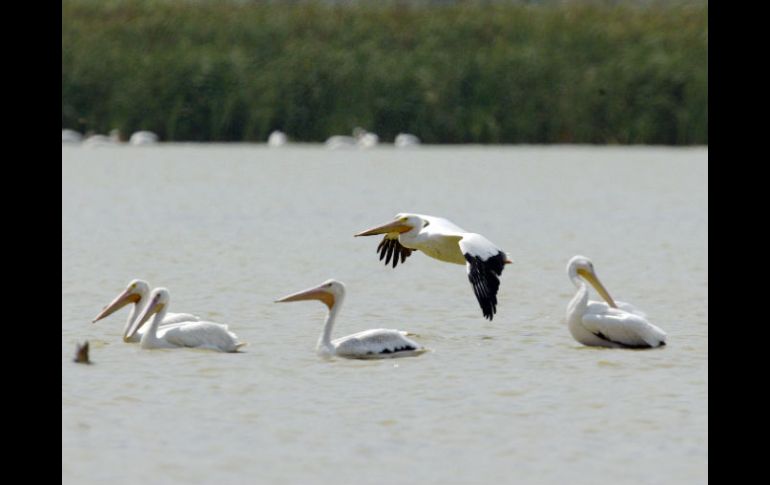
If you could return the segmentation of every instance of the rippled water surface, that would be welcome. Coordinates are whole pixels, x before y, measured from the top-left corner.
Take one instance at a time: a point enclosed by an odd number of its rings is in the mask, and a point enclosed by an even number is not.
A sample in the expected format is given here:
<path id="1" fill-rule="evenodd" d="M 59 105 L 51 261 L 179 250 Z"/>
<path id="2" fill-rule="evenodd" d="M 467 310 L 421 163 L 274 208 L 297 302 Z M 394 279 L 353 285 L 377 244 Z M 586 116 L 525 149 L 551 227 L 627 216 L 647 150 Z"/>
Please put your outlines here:
<path id="1" fill-rule="evenodd" d="M 708 201 L 707 149 L 556 147 L 422 147 L 412 150 L 332 151 L 313 146 L 273 149 L 255 145 L 169 145 L 153 147 L 62 148 L 62 482 L 67 484 L 128 483 L 222 483 L 309 484 L 346 483 L 701 484 L 707 481 L 708 447 Z M 445 216 L 467 230 L 484 234 L 515 260 L 504 271 L 494 322 L 483 320 L 463 266 L 441 263 L 417 252 L 395 270 L 381 264 L 375 251 L 379 238 L 353 238 L 355 232 L 385 222 L 401 211 Z M 194 350 L 144 350 L 120 340 L 127 309 L 93 325 L 89 321 L 135 277 L 171 290 L 171 311 L 188 311 L 226 324 L 250 345 L 240 355 Z M 573 340 L 564 323 L 565 306 L 575 291 L 564 271 L 568 259 L 575 254 L 589 255 L 613 297 L 636 304 L 669 335 L 668 347 L 647 351 L 585 348 Z M 432 351 L 416 358 L 377 361 L 321 360 L 313 353 L 326 310 L 319 302 L 273 303 L 276 298 L 334 277 L 347 283 L 348 294 L 333 335 L 340 336 L 368 328 L 387 327 L 409 330 Z M 73 364 L 75 343 L 89 339 L 93 366 Z"/>

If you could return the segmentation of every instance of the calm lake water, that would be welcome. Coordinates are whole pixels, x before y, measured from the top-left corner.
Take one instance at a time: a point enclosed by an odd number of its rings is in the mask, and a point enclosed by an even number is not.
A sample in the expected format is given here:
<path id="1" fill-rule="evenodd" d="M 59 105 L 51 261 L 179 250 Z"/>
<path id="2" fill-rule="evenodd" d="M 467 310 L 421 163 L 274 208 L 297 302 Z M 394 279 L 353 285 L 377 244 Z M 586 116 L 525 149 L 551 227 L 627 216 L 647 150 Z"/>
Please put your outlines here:
<path id="1" fill-rule="evenodd" d="M 317 145 L 274 149 L 256 145 L 168 145 L 152 147 L 62 148 L 62 482 L 66 484 L 137 483 L 303 484 L 470 483 L 567 484 L 703 484 L 708 479 L 708 149 L 575 147 L 422 147 L 410 150 L 331 151 Z M 395 270 L 377 260 L 378 237 L 353 238 L 355 232 L 385 222 L 401 211 L 444 216 L 469 231 L 481 233 L 505 250 L 514 263 L 504 269 L 495 321 L 484 321 L 462 266 L 441 263 L 417 252 Z M 135 277 L 171 290 L 170 311 L 187 311 L 226 324 L 249 344 L 240 355 L 185 349 L 148 351 L 120 340 L 127 309 L 93 325 L 90 320 Z M 634 303 L 669 334 L 666 348 L 644 351 L 586 348 L 573 340 L 564 322 L 565 307 L 575 291 L 564 270 L 575 253 L 589 256 L 613 297 Z M 407 329 L 432 351 L 418 357 L 378 361 L 320 360 L 314 350 L 326 310 L 319 302 L 273 304 L 275 298 L 318 284 L 329 277 L 346 282 L 348 294 L 333 335 L 339 336 L 375 327 Z M 92 366 L 73 364 L 76 341 L 90 340 Z"/>

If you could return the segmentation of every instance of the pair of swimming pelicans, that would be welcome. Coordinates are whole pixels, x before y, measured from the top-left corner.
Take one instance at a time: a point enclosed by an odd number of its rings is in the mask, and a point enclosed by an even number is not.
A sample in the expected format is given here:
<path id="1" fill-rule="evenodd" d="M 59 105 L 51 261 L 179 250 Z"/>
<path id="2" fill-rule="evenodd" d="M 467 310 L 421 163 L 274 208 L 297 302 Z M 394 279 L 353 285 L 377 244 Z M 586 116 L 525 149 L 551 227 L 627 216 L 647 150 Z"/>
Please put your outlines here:
<path id="1" fill-rule="evenodd" d="M 354 236 L 386 235 L 377 249 L 385 264 L 395 267 L 417 250 L 441 261 L 466 265 L 468 276 L 485 318 L 491 320 L 496 312 L 498 288 L 505 264 L 511 263 L 503 251 L 481 235 L 467 232 L 444 218 L 414 214 L 398 214 L 395 220 L 359 233 Z M 578 291 L 567 307 L 567 323 L 572 336 L 583 345 L 622 348 L 645 348 L 665 345 L 666 334 L 662 330 L 648 322 L 644 314 L 630 304 L 614 301 L 597 276 L 591 261 L 584 256 L 575 256 L 568 262 L 567 273 Z M 169 293 L 165 288 L 157 288 L 151 294 L 147 282 L 135 280 L 95 318 L 96 322 L 128 304 L 134 303 L 122 336 L 127 343 L 141 341 L 142 348 L 165 348 L 192 347 L 234 352 L 244 345 L 226 325 L 202 321 L 195 315 L 184 313 L 168 313 Z M 372 329 L 331 340 L 332 328 L 345 296 L 345 286 L 337 280 L 328 280 L 318 286 L 280 298 L 277 302 L 319 300 L 329 307 L 325 325 L 317 346 L 320 355 L 353 358 L 384 358 L 417 355 L 427 350 L 409 337 L 406 331 L 388 329 Z M 589 301 L 587 283 L 591 284 L 605 302 Z M 154 315 L 151 324 L 145 330 L 145 323 Z"/>

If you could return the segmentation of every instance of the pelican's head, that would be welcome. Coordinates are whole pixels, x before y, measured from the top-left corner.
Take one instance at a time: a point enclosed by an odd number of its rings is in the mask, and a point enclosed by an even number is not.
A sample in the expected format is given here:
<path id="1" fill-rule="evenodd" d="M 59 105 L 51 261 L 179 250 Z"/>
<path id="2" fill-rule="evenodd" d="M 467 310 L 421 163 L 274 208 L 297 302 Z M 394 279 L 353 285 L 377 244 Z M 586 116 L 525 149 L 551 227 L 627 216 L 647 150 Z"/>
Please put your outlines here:
<path id="1" fill-rule="evenodd" d="M 149 296 L 149 302 L 142 313 L 136 318 L 131 328 L 127 331 L 125 339 L 127 340 L 133 337 L 136 332 L 143 326 L 145 322 L 149 320 L 151 316 L 162 311 L 168 305 L 170 298 L 169 291 L 165 288 L 155 288 Z"/>
<path id="2" fill-rule="evenodd" d="M 394 220 L 385 224 L 368 229 L 354 235 L 355 237 L 362 236 L 367 236 L 391 233 L 405 233 L 415 229 L 418 231 L 430 223 L 417 214 L 400 213 L 395 216 Z"/>
<path id="3" fill-rule="evenodd" d="M 97 315 L 92 321 L 92 324 L 108 316 L 123 307 L 131 303 L 138 304 L 142 299 L 146 297 L 149 292 L 149 286 L 147 282 L 139 279 L 135 279 L 130 282 L 124 291 L 120 294 Z"/>
<path id="4" fill-rule="evenodd" d="M 335 305 L 341 301 L 345 293 L 345 287 L 343 283 L 332 278 L 317 286 L 295 293 L 286 296 L 275 301 L 276 302 L 289 302 L 307 300 L 320 300 L 331 310 Z"/>
<path id="5" fill-rule="evenodd" d="M 581 278 L 590 283 L 604 300 L 612 307 L 617 308 L 616 304 L 603 285 L 596 274 L 593 264 L 589 258 L 580 255 L 576 255 L 568 261 L 567 270 L 568 275 L 572 281 L 577 283 L 578 279 Z"/>

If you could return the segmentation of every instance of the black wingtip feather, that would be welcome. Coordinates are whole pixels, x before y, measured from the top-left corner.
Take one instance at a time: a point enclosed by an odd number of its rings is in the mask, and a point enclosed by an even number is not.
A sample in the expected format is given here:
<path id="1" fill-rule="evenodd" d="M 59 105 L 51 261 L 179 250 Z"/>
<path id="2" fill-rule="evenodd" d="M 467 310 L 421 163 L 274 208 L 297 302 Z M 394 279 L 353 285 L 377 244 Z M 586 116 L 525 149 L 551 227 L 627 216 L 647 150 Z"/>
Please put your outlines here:
<path id="1" fill-rule="evenodd" d="M 399 262 L 404 263 L 405 259 L 414 251 L 401 245 L 398 239 L 391 239 L 386 236 L 380 243 L 377 249 L 380 255 L 380 261 L 385 260 L 385 265 L 390 264 L 392 259 L 392 267 L 395 268 Z"/>
<path id="2" fill-rule="evenodd" d="M 465 258 L 468 263 L 470 268 L 468 274 L 469 279 L 473 287 L 475 295 L 481 307 L 483 315 L 486 319 L 492 321 L 496 312 L 497 300 L 496 296 L 499 288 L 500 283 L 499 276 L 501 275 L 505 265 L 506 257 L 505 253 L 501 251 L 485 260 L 478 256 L 474 256 L 468 253 L 464 254 Z"/>

